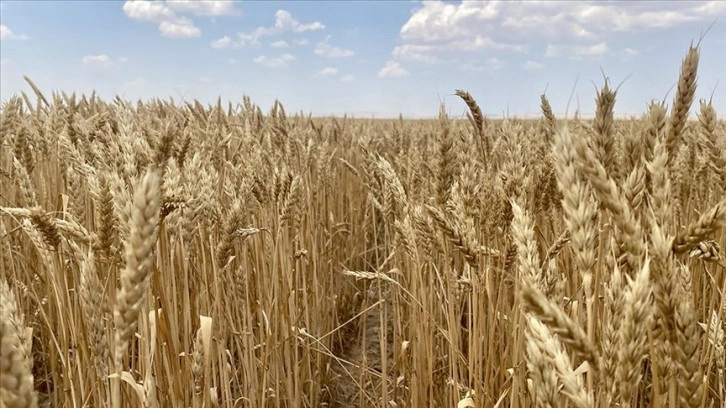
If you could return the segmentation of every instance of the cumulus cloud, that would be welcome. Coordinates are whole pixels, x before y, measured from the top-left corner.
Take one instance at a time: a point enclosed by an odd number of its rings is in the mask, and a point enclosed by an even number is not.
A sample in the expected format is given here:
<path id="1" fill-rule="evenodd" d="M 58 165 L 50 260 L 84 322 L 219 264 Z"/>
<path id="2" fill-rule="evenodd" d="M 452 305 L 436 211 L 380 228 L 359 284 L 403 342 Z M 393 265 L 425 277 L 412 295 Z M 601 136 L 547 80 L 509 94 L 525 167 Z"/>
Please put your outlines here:
<path id="1" fill-rule="evenodd" d="M 388 60 L 386 64 L 378 73 L 378 78 L 398 78 L 408 76 L 409 72 L 400 65 L 400 63 L 392 60 Z"/>
<path id="2" fill-rule="evenodd" d="M 87 67 L 104 68 L 108 68 L 115 67 L 119 65 L 128 61 L 128 59 L 124 57 L 120 57 L 115 59 L 106 54 L 99 54 L 97 55 L 89 55 L 82 57 L 82 64 Z"/>
<path id="3" fill-rule="evenodd" d="M 591 40 L 597 36 L 580 23 L 567 20 L 567 16 L 563 14 L 550 15 L 544 14 L 535 14 L 531 15 L 520 15 L 504 18 L 500 23 L 502 28 L 516 34 L 528 33 L 530 35 L 537 35 L 552 39 L 566 37 L 573 39 L 584 41 Z"/>
<path id="4" fill-rule="evenodd" d="M 511 44 L 495 41 L 488 36 L 476 35 L 475 37 L 454 41 L 450 44 L 454 49 L 461 50 L 473 50 L 486 49 L 519 52 L 526 52 L 528 47 L 524 45 Z"/>
<path id="5" fill-rule="evenodd" d="M 349 57 L 355 55 L 354 51 L 347 49 L 340 48 L 332 45 L 328 43 L 329 37 L 326 40 L 317 44 L 314 50 L 314 52 L 316 55 L 328 58 L 342 58 Z"/>
<path id="6" fill-rule="evenodd" d="M 602 47 L 591 47 L 607 41 L 612 33 L 664 29 L 692 22 L 709 23 L 715 17 L 726 16 L 726 2 L 712 1 L 664 2 L 615 2 L 589 1 L 567 2 L 536 1 L 516 2 L 494 1 L 464 1 L 457 3 L 435 0 L 422 2 L 400 29 L 400 38 L 404 42 L 393 50 L 393 58 L 423 62 L 432 62 L 455 50 L 494 50 L 525 53 L 531 51 L 525 44 L 530 43 L 532 38 L 541 38 L 550 43 L 574 43 L 570 48 L 556 48 L 549 53 L 564 57 L 592 55 L 600 55 Z"/>
<path id="7" fill-rule="evenodd" d="M 158 22 L 168 20 L 174 20 L 178 18 L 177 14 L 163 2 L 158 1 L 136 0 L 129 0 L 124 3 L 123 10 L 128 17 L 135 20 L 153 22 Z"/>
<path id="8" fill-rule="evenodd" d="M 544 65 L 536 61 L 531 60 L 527 60 L 523 65 L 524 70 L 537 70 L 541 69 L 545 66 Z"/>
<path id="9" fill-rule="evenodd" d="M 261 38 L 280 34 L 286 32 L 304 33 L 303 32 L 322 30 L 326 26 L 320 22 L 316 21 L 309 23 L 303 23 L 296 19 L 287 10 L 278 10 L 275 14 L 275 24 L 270 27 L 259 27 L 249 32 L 243 32 L 237 33 L 237 38 L 230 46 L 238 47 L 254 45 L 258 45 Z"/>
<path id="10" fill-rule="evenodd" d="M 501 27 L 519 28 L 519 32 L 503 31 L 508 36 L 527 36 L 533 33 L 541 33 L 559 38 L 576 34 L 586 37 L 612 31 L 631 31 L 655 28 L 665 28 L 689 22 L 710 20 L 714 14 L 726 13 L 726 7 L 715 4 L 720 2 L 710 1 L 673 2 L 669 4 L 650 2 L 606 2 L 595 1 L 561 2 L 534 1 L 522 2 L 463 2 L 459 4 L 444 3 L 438 0 L 423 3 L 422 7 L 415 11 L 410 18 L 402 27 L 400 32 L 402 39 L 429 41 L 447 40 L 486 34 L 502 33 Z"/>
<path id="11" fill-rule="evenodd" d="M 340 82 L 345 83 L 349 83 L 354 81 L 355 79 L 356 78 L 352 75 L 346 75 L 340 78 Z"/>
<path id="12" fill-rule="evenodd" d="M 600 56 L 606 53 L 608 49 L 607 43 L 603 41 L 592 45 L 559 45 L 549 44 L 546 49 L 546 57 L 557 57 L 566 56 L 575 57 Z"/>
<path id="13" fill-rule="evenodd" d="M 661 8 L 657 3 L 653 9 L 645 10 L 630 9 L 625 5 L 619 7 L 612 5 L 590 4 L 584 4 L 573 13 L 573 19 L 598 31 L 636 31 L 655 28 L 667 28 L 686 23 L 696 21 L 700 19 L 694 9 L 669 10 Z"/>
<path id="14" fill-rule="evenodd" d="M 211 47 L 217 49 L 224 49 L 233 46 L 233 42 L 231 38 L 227 36 L 223 37 L 215 40 L 210 43 Z"/>
<path id="15" fill-rule="evenodd" d="M 159 30 L 164 37 L 181 39 L 184 38 L 188 38 L 199 37 L 201 34 L 201 30 L 193 24 L 191 20 L 183 18 L 176 21 L 162 21 L 159 25 Z"/>
<path id="16" fill-rule="evenodd" d="M 282 40 L 278 40 L 270 44 L 271 47 L 276 48 L 285 48 L 289 46 L 289 45 L 286 41 Z"/>
<path id="17" fill-rule="evenodd" d="M 237 33 L 237 41 L 234 46 L 240 46 L 259 45 L 259 39 L 264 36 L 268 36 L 274 34 L 274 30 L 269 28 L 259 27 L 251 32 L 245 33 Z"/>
<path id="18" fill-rule="evenodd" d="M 307 31 L 315 31 L 324 29 L 325 25 L 317 21 L 308 24 L 304 24 L 295 19 L 288 11 L 282 10 L 278 10 L 275 15 L 276 17 L 275 28 L 281 31 L 291 31 L 300 33 Z"/>
<path id="19" fill-rule="evenodd" d="M 295 56 L 287 53 L 277 57 L 269 57 L 262 55 L 254 58 L 253 61 L 254 62 L 269 68 L 283 68 L 288 66 L 289 62 L 296 60 Z"/>
<path id="20" fill-rule="evenodd" d="M 720 15 L 721 16 L 726 15 L 726 2 L 720 1 L 709 1 L 702 4 L 697 7 L 697 11 L 699 14 L 716 16 Z"/>
<path id="21" fill-rule="evenodd" d="M 0 40 L 26 40 L 27 36 L 26 35 L 18 34 L 14 33 L 8 26 L 4 25 L 0 25 Z"/>
<path id="22" fill-rule="evenodd" d="M 338 69 L 333 67 L 327 67 L 323 69 L 317 73 L 322 76 L 334 76 L 338 74 Z"/>
<path id="23" fill-rule="evenodd" d="M 175 11 L 182 13 L 192 13 L 201 16 L 210 16 L 239 15 L 242 13 L 235 8 L 235 2 L 227 0 L 197 0 L 193 1 L 185 0 L 166 0 L 166 4 Z"/>
<path id="24" fill-rule="evenodd" d="M 468 52 L 487 49 L 488 50 L 497 50 L 515 52 L 526 52 L 529 47 L 522 45 L 502 43 L 493 40 L 489 37 L 478 35 L 476 37 L 433 44 L 429 43 L 423 44 L 405 44 L 395 47 L 392 52 L 392 56 L 396 59 L 401 60 L 431 63 L 435 63 L 441 60 L 445 54 L 466 51 Z"/>
<path id="25" fill-rule="evenodd" d="M 430 41 L 447 40 L 463 36 L 470 31 L 471 27 L 494 19 L 499 15 L 501 4 L 497 2 L 463 2 L 459 5 L 442 3 L 442 1 L 425 2 L 423 8 L 416 11 L 400 30 L 401 37 L 406 39 Z"/>
<path id="26" fill-rule="evenodd" d="M 190 18 L 181 14 L 192 14 L 200 16 L 217 16 L 238 14 L 233 2 L 204 0 L 195 1 L 177 0 L 158 0 L 154 1 L 144 0 L 127 0 L 122 7 L 125 14 L 130 18 L 138 21 L 156 23 L 161 34 L 165 37 L 178 39 L 200 37 L 201 31 Z"/>

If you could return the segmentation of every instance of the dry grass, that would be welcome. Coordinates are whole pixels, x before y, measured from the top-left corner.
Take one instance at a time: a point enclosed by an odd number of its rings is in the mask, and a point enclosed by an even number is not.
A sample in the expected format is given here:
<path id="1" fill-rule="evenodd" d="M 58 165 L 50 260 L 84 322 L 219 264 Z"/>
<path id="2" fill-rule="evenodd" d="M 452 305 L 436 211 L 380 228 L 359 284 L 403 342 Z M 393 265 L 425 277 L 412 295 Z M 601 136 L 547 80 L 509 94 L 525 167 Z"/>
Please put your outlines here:
<path id="1" fill-rule="evenodd" d="M 4 102 L 0 119 L 0 341 L 0 406 L 42 406 L 319 407 L 323 406 L 492 407 L 709 407 L 726 405 L 726 354 L 724 348 L 726 213 L 726 126 L 709 101 L 702 101 L 696 120 L 687 120 L 696 91 L 699 50 L 691 47 L 684 60 L 672 108 L 653 102 L 640 120 L 615 120 L 616 94 L 606 82 L 598 94 L 595 120 L 557 120 L 545 95 L 540 96 L 542 120 L 488 120 L 470 92 L 456 91 L 470 109 L 469 121 L 453 120 L 443 112 L 433 121 L 322 119 L 287 114 L 279 101 L 266 115 L 246 97 L 240 105 L 175 104 L 158 100 L 136 104 L 61 93 L 48 98 L 30 81 L 37 104 L 24 94 Z"/>

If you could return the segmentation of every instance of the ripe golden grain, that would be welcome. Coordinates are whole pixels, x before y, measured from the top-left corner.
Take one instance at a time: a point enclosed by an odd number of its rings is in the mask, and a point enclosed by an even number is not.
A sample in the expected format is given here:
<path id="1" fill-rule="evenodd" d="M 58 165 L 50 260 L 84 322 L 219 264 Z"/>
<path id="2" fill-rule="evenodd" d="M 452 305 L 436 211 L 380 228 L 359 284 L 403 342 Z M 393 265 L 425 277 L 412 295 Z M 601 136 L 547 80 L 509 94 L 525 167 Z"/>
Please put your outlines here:
<path id="1" fill-rule="evenodd" d="M 607 85 L 596 94 L 596 118 L 556 119 L 547 97 L 540 95 L 541 120 L 488 119 L 470 92 L 456 91 L 470 110 L 470 121 L 449 118 L 443 105 L 437 120 L 322 119 L 289 114 L 278 100 L 267 115 L 246 96 L 237 107 L 156 100 L 136 103 L 56 93 L 48 99 L 29 81 L 39 104 L 25 94 L 8 99 L 0 115 L 0 267 L 1 401 L 8 406 L 100 406 L 278 407 L 367 406 L 710 407 L 726 404 L 723 279 L 726 214 L 723 143 L 726 126 L 710 102 L 702 101 L 696 123 L 687 117 L 695 95 L 699 49 L 691 48 L 684 60 L 673 107 L 651 102 L 641 120 L 616 120 L 616 93 Z"/>

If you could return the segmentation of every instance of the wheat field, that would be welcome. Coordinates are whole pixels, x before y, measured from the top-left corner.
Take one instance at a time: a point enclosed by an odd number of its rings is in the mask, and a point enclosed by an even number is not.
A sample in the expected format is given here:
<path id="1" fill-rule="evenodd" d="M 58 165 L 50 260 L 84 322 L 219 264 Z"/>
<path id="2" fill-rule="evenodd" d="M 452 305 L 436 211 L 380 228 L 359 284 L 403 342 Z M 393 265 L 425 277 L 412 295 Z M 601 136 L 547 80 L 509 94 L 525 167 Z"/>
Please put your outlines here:
<path id="1" fill-rule="evenodd" d="M 470 92 L 455 91 L 470 109 L 467 121 L 447 117 L 443 106 L 437 120 L 370 120 L 289 115 L 278 101 L 266 114 L 247 97 L 239 104 L 103 101 L 98 96 L 54 93 L 50 100 L 27 78 L 31 92 L 4 100 L 0 117 L 0 405 L 4 407 L 593 407 L 722 407 L 726 402 L 725 316 L 726 263 L 720 249 L 726 245 L 726 125 L 708 100 L 695 101 L 700 48 L 693 46 L 686 52 L 670 102 L 651 102 L 640 118 L 614 119 L 618 91 L 605 81 L 594 95 L 598 107 L 594 119 L 556 118 L 545 95 L 540 95 L 542 118 L 490 120 Z"/>

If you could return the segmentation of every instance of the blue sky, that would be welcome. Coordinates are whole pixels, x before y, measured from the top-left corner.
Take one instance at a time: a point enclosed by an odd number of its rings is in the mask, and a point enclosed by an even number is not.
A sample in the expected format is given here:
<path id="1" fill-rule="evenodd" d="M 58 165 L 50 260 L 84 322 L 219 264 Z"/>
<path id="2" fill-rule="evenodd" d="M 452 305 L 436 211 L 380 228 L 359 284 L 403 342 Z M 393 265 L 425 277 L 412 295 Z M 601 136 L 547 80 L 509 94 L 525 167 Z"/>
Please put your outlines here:
<path id="1" fill-rule="evenodd" d="M 459 88 L 471 91 L 487 115 L 539 115 L 539 95 L 546 89 L 556 114 L 564 114 L 573 91 L 570 114 L 578 107 L 584 116 L 594 112 L 595 85 L 602 85 L 604 72 L 619 89 L 615 115 L 640 114 L 651 99 L 671 101 L 680 63 L 690 43 L 716 20 L 703 42 L 697 98 L 713 97 L 718 113 L 726 114 L 726 82 L 726 41 L 726 1 L 613 1 L 607 2 L 501 1 L 368 1 L 282 2 L 264 1 L 0 1 L 0 95 L 3 100 L 20 91 L 31 92 L 21 76 L 28 75 L 47 94 L 54 90 L 88 93 L 94 89 L 106 99 L 118 94 L 131 100 L 157 97 L 214 102 L 218 96 L 237 103 L 246 93 L 266 111 L 278 97 L 289 112 L 301 111 L 318 115 L 350 113 L 359 116 L 396 117 L 399 112 L 411 117 L 434 117 L 442 100 L 453 115 L 460 115 L 466 108 L 452 93 Z"/>

